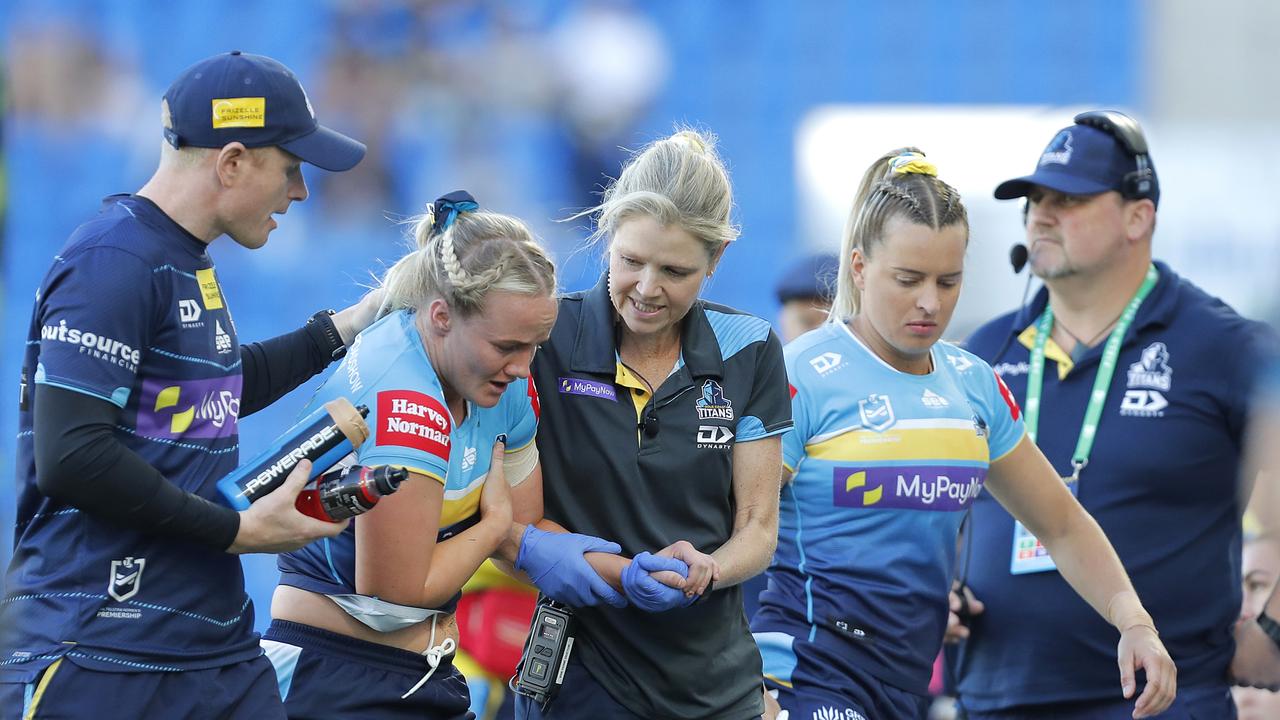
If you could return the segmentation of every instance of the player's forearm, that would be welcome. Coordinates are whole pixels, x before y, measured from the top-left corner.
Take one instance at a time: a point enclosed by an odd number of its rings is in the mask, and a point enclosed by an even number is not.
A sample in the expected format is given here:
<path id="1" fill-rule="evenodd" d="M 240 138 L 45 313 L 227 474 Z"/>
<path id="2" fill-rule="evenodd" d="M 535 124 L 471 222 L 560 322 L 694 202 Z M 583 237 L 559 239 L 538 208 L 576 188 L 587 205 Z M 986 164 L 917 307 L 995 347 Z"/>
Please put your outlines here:
<path id="1" fill-rule="evenodd" d="M 1142 605 L 1114 549 L 1095 520 L 1077 505 L 1068 523 L 1068 528 L 1061 536 L 1042 540 L 1062 575 L 1081 597 L 1111 624 L 1121 631 L 1136 624 L 1153 624 L 1150 616 Z"/>
<path id="2" fill-rule="evenodd" d="M 503 538 L 507 521 L 503 518 L 503 524 L 483 520 L 459 534 L 437 545 L 432 554 L 432 561 L 423 590 L 422 607 L 438 607 L 449 601 L 463 586 L 500 544 Z"/>
<path id="3" fill-rule="evenodd" d="M 714 587 L 721 588 L 739 584 L 758 575 L 767 568 L 776 548 L 778 528 L 778 519 L 776 511 L 770 514 L 766 511 L 748 512 L 746 520 L 721 547 L 711 554 L 720 567 L 720 577 L 714 583 Z"/>

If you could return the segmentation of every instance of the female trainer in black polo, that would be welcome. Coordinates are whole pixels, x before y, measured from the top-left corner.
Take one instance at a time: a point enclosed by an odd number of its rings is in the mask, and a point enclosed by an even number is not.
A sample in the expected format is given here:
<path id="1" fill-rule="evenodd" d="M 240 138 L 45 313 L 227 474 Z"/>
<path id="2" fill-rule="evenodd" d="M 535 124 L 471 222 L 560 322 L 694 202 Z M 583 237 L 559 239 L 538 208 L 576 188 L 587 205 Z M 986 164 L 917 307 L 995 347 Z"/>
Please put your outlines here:
<path id="1" fill-rule="evenodd" d="M 533 373 L 542 398 L 539 446 L 544 472 L 545 518 L 571 531 L 598 535 L 620 543 L 624 556 L 587 554 L 599 574 L 626 594 L 627 607 L 598 606 L 576 610 L 573 650 L 562 689 L 546 708 L 521 697 L 516 710 L 521 718 L 698 718 L 745 720 L 761 715 L 760 657 L 743 614 L 739 583 L 763 571 L 775 549 L 781 464 L 779 435 L 791 427 L 790 402 L 780 343 L 765 320 L 698 299 L 703 279 L 710 276 L 736 231 L 730 224 L 731 190 L 727 174 L 707 136 L 686 130 L 649 145 L 628 163 L 597 209 L 597 237 L 607 245 L 608 269 L 593 289 L 563 297 L 551 338 L 534 358 Z M 664 577 L 684 589 L 674 589 L 656 581 Z"/>

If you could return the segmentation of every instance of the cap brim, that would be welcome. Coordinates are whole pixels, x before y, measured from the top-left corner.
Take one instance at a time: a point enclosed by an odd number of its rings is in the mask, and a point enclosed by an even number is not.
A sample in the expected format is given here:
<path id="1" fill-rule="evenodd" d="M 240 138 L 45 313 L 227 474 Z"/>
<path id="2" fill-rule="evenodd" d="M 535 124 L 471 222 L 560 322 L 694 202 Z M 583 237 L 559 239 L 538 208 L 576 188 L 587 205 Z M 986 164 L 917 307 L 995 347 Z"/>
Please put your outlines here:
<path id="1" fill-rule="evenodd" d="M 1090 195 L 1108 191 L 1114 188 L 1090 179 L 1043 170 L 1039 170 L 1034 174 L 1006 181 L 997 186 L 994 192 L 994 198 L 1004 200 L 1025 197 L 1037 186 L 1047 188 L 1071 195 Z"/>
<path id="2" fill-rule="evenodd" d="M 336 172 L 348 170 L 355 166 L 366 155 L 366 146 L 358 141 L 323 126 L 317 126 L 316 130 L 308 134 L 285 143 L 280 144 L 281 148 L 295 155 L 304 161 L 323 169 Z"/>

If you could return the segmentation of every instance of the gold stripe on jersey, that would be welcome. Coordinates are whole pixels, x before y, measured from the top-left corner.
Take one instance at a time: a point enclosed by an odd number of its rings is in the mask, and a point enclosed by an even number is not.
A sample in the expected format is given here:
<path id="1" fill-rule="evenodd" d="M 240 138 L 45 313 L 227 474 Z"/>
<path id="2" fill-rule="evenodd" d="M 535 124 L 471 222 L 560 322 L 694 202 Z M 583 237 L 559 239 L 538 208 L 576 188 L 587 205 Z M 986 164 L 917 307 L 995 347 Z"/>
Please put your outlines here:
<path id="1" fill-rule="evenodd" d="M 893 428 L 880 433 L 858 428 L 806 446 L 806 456 L 811 459 L 844 462 L 898 462 L 909 463 L 913 461 L 988 463 L 989 448 L 985 437 L 979 436 L 972 426 L 967 428 Z"/>

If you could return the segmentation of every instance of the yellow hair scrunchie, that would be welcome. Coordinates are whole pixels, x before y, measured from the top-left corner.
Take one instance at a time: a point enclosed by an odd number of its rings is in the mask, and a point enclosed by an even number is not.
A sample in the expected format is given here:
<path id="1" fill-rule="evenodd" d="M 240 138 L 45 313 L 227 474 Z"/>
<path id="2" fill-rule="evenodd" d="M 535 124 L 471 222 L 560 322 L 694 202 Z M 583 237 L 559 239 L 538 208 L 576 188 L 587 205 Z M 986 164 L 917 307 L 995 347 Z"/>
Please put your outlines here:
<path id="1" fill-rule="evenodd" d="M 894 158 L 890 163 L 890 172 L 895 175 L 914 174 L 920 174 L 937 177 L 938 173 L 936 166 L 925 159 L 924 155 L 917 153 L 905 153 Z"/>

